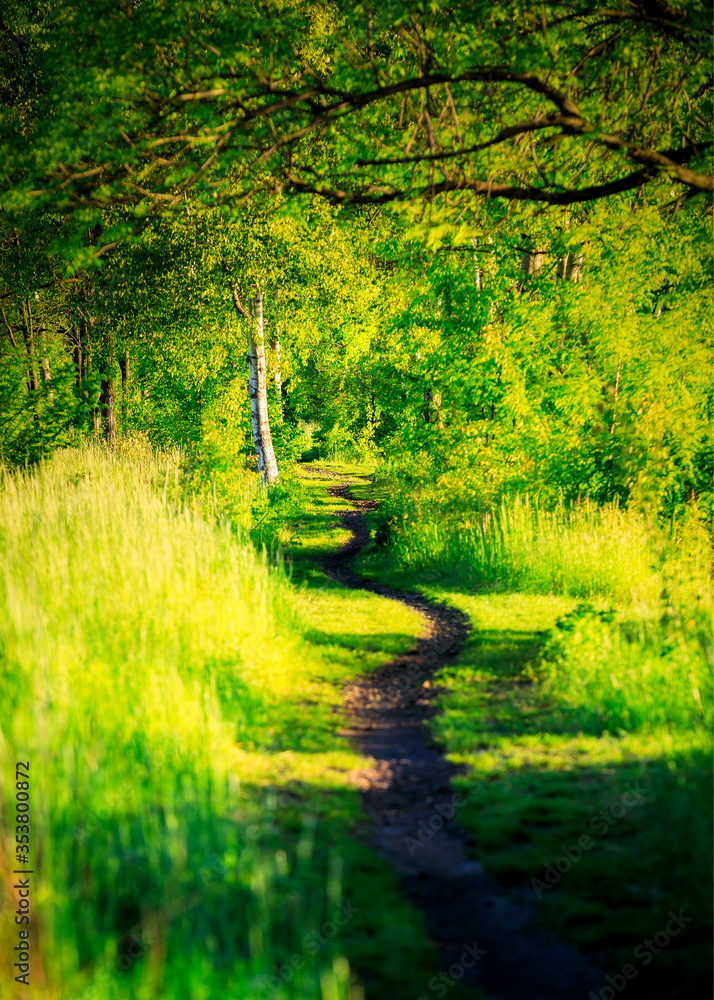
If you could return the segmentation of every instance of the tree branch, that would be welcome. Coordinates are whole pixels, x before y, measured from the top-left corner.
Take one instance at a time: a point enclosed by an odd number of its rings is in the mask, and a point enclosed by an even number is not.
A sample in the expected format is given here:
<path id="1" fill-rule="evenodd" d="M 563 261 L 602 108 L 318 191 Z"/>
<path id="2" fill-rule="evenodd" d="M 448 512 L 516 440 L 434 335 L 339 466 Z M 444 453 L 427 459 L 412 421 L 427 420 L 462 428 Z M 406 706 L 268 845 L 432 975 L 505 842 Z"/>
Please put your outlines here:
<path id="1" fill-rule="evenodd" d="M 242 303 L 239 298 L 236 286 L 231 284 L 230 288 L 234 310 L 245 319 L 250 319 L 251 315 L 249 311 Z"/>
<path id="2" fill-rule="evenodd" d="M 276 186 L 275 193 L 291 191 L 318 195 L 339 204 L 357 204 L 374 205 L 406 200 L 410 198 L 449 192 L 468 191 L 476 195 L 491 198 L 504 198 L 509 200 L 538 202 L 553 205 L 569 205 L 595 200 L 613 194 L 622 193 L 652 181 L 656 175 L 650 170 L 642 169 L 616 180 L 574 191 L 551 191 L 533 186 L 521 187 L 487 181 L 471 181 L 467 179 L 449 179 L 415 192 L 402 190 L 389 192 L 352 194 L 338 189 L 306 183 L 293 176 L 285 185 Z"/>
<path id="3" fill-rule="evenodd" d="M 13 348 L 17 350 L 18 345 L 13 332 L 12 327 L 7 318 L 4 307 L 0 301 L 0 310 L 2 313 L 2 317 L 8 333 Z"/>

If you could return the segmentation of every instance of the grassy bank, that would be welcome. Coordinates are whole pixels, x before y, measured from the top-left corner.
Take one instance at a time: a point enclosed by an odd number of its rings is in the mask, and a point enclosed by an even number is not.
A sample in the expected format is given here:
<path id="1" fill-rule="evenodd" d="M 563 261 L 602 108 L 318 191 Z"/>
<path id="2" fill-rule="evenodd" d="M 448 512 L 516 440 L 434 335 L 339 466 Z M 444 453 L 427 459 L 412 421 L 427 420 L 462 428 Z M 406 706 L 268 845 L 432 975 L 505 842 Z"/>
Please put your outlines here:
<path id="1" fill-rule="evenodd" d="M 421 626 L 414 612 L 373 595 L 354 594 L 330 583 L 306 558 L 340 542 L 334 503 L 323 498 L 326 481 L 286 491 L 268 505 L 250 480 L 190 489 L 191 469 L 178 453 L 163 454 L 128 442 L 110 452 L 98 447 L 63 451 L 28 474 L 4 475 L 0 495 L 0 657 L 3 914 L 0 951 L 6 963 L 16 943 L 16 762 L 30 761 L 31 986 L 17 986 L 5 969 L 0 995 L 86 1000 L 203 997 L 343 1000 L 374 996 L 412 997 L 433 973 L 434 963 L 420 917 L 402 900 L 396 880 L 354 835 L 362 817 L 352 774 L 359 762 L 339 734 L 340 683 L 385 659 L 384 636 L 390 636 L 387 655 L 406 649 Z M 300 535 L 295 528 L 292 580 L 250 541 L 276 537 L 282 505 L 304 510 Z"/>
<path id="2" fill-rule="evenodd" d="M 619 976 L 624 965 L 634 966 L 627 995 L 660 1000 L 705 995 L 710 976 L 711 892 L 711 603 L 709 538 L 694 510 L 669 528 L 658 527 L 638 513 L 588 505 L 551 509 L 516 499 L 491 512 L 450 516 L 411 502 L 388 484 L 380 484 L 385 504 L 373 520 L 377 545 L 362 557 L 362 571 L 462 608 L 473 628 L 459 661 L 437 677 L 443 691 L 432 731 L 451 759 L 465 768 L 458 786 L 470 796 L 460 820 L 473 835 L 475 853 L 497 880 L 533 903 L 537 915 L 586 951 L 595 952 L 606 975 Z M 684 916 L 682 927 L 671 924 L 671 911 Z"/>

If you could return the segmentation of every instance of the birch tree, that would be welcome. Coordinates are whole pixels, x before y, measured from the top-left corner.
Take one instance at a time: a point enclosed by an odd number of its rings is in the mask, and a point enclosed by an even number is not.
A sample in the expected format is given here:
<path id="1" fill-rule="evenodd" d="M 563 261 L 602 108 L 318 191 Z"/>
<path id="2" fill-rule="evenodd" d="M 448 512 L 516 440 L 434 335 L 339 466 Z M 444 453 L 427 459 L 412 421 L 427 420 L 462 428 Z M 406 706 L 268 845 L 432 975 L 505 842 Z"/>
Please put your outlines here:
<path id="1" fill-rule="evenodd" d="M 250 404 L 253 441 L 257 460 L 257 466 L 263 482 L 269 486 L 277 482 L 279 475 L 273 446 L 269 420 L 267 390 L 267 376 L 264 327 L 263 299 L 261 289 L 257 288 L 255 297 L 248 300 L 247 308 L 242 302 L 235 286 L 231 286 L 231 293 L 235 313 L 247 321 L 247 342 L 248 392 Z"/>

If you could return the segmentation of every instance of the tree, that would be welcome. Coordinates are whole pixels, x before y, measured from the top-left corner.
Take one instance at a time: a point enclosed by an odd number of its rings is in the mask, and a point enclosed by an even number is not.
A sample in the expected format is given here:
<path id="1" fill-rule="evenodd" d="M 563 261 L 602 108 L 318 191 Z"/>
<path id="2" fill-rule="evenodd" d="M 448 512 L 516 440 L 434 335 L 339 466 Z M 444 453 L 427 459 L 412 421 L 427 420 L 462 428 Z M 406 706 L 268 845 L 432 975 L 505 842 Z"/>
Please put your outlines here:
<path id="1" fill-rule="evenodd" d="M 705 171 L 711 148 L 708 6 L 701 0 L 683 0 L 676 9 L 663 0 L 614 0 L 607 6 L 586 0 L 564 5 L 557 0 L 534 7 L 525 0 L 422 3 L 398 0 L 374 6 L 355 0 L 339 9 L 271 1 L 261 6 L 242 0 L 209 8 L 192 0 L 130 4 L 96 0 L 91 4 L 66 4 L 42 17 L 44 51 L 35 54 L 42 98 L 30 148 L 17 128 L 2 150 L 3 172 L 15 189 L 13 201 L 58 205 L 65 211 L 123 205 L 144 216 L 176 206 L 191 189 L 209 204 L 239 201 L 260 192 L 315 192 L 338 202 L 386 203 L 441 196 L 452 215 L 484 198 L 561 205 L 591 202 L 619 192 L 652 186 L 658 199 L 669 199 L 672 187 L 686 194 L 712 191 L 712 176 Z M 104 236 L 108 244 L 123 234 L 119 226 Z"/>
<path id="2" fill-rule="evenodd" d="M 4 223 L 30 247 L 33 232 L 54 226 L 29 285 L 4 269 L 10 345 L 39 413 L 50 397 L 35 394 L 43 354 L 33 334 L 23 339 L 18 310 L 30 290 L 73 300 L 71 281 L 96 297 L 122 285 L 105 309 L 114 322 L 71 334 L 80 383 L 102 393 L 104 412 L 111 413 L 110 382 L 120 361 L 128 414 L 159 440 L 201 442 L 207 416 L 236 384 L 235 313 L 249 323 L 248 365 L 254 443 L 261 473 L 274 478 L 269 420 L 283 372 L 288 418 L 320 416 L 327 445 L 351 441 L 403 448 L 445 474 L 476 456 L 494 489 L 546 481 L 573 497 L 584 491 L 638 502 L 650 490 L 666 507 L 701 489 L 703 389 L 692 373 L 682 374 L 693 412 L 679 407 L 666 368 L 701 370 L 701 342 L 690 328 L 677 356 L 673 315 L 685 326 L 702 315 L 701 279 L 707 254 L 711 78 L 705 58 L 708 26 L 703 2 L 686 0 L 675 8 L 660 0 L 528 4 L 525 0 L 361 3 L 304 5 L 293 2 L 206 4 L 153 0 L 134 5 L 98 1 L 31 8 L 18 3 L 2 58 Z M 142 381 L 142 402 L 132 417 L 131 381 Z M 667 302 L 653 322 L 649 306 L 665 286 Z M 657 473 L 646 481 L 636 467 L 642 457 Z M 91 332 L 93 361 L 88 374 L 83 343 Z M 290 432 L 277 426 L 277 455 Z M 651 371 L 636 358 L 649 349 Z M 654 397 L 671 400 L 665 413 Z"/>
<path id="3" fill-rule="evenodd" d="M 248 351 L 247 356 L 249 373 L 248 390 L 251 412 L 253 440 L 257 458 L 258 471 L 266 484 L 271 485 L 278 481 L 278 469 L 272 441 L 268 409 L 266 356 L 264 338 L 263 299 L 261 289 L 257 288 L 255 297 L 249 300 L 248 309 L 242 304 L 234 285 L 231 290 L 234 307 L 237 314 L 248 320 Z"/>

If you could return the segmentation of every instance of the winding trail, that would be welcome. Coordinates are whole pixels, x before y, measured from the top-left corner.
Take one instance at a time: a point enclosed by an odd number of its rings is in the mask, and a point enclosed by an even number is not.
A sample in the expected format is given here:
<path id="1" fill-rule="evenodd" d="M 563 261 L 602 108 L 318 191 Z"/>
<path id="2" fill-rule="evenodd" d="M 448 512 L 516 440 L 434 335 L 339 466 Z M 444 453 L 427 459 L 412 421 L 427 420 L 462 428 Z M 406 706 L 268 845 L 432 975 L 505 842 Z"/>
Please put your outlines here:
<path id="1" fill-rule="evenodd" d="M 406 891 L 424 913 L 445 972 L 461 961 L 465 945 L 479 949 L 480 956 L 463 980 L 502 1000 L 585 1000 L 600 978 L 595 966 L 543 928 L 529 926 L 534 911 L 524 894 L 506 893 L 486 876 L 480 864 L 468 856 L 467 847 L 474 842 L 457 826 L 459 798 L 449 786 L 456 770 L 431 743 L 425 722 L 436 713 L 431 700 L 440 692 L 430 681 L 434 673 L 459 653 L 469 630 L 468 619 L 458 610 L 360 578 L 350 566 L 354 557 L 370 540 L 362 512 L 376 508 L 377 504 L 352 498 L 348 483 L 327 488 L 330 494 L 351 504 L 353 509 L 339 515 L 352 537 L 341 549 L 320 561 L 325 574 L 348 587 L 364 589 L 401 602 L 417 610 L 427 620 L 426 632 L 413 649 L 348 686 L 344 706 L 349 725 L 344 731 L 361 755 L 372 758 L 377 764 L 361 772 L 359 780 L 365 808 L 372 821 L 372 841 L 379 851 L 402 876 Z M 423 995 L 432 995 L 424 983 Z"/>

